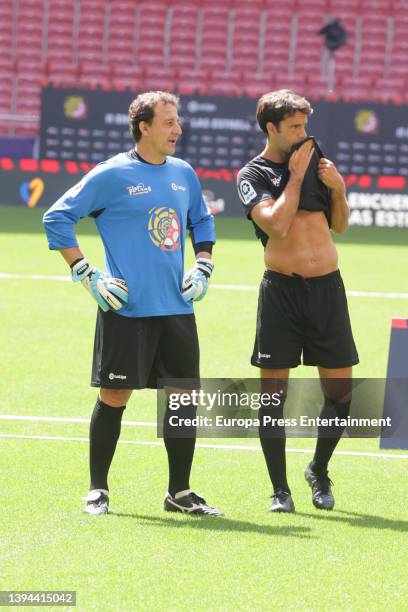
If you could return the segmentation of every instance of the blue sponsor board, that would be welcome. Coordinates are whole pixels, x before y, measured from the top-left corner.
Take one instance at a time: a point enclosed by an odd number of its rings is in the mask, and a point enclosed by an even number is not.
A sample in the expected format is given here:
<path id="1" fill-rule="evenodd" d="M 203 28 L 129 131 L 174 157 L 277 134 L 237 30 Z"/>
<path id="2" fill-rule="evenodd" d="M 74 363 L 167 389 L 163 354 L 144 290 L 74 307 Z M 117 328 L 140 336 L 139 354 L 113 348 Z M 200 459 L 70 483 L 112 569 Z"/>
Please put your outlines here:
<path id="1" fill-rule="evenodd" d="M 387 430 L 387 434 L 381 435 L 380 447 L 384 449 L 408 449 L 408 319 L 402 319 L 394 318 L 392 324 L 386 385 L 385 391 L 383 417 L 391 417 L 392 423 L 392 428 Z"/>

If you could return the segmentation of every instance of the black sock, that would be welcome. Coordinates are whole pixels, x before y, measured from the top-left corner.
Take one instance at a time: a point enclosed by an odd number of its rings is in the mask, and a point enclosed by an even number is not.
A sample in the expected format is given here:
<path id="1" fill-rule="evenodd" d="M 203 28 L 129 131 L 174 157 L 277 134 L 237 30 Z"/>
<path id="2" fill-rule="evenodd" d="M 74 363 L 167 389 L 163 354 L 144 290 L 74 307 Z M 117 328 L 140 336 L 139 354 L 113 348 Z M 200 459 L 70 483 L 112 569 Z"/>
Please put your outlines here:
<path id="1" fill-rule="evenodd" d="M 282 489 L 290 493 L 290 489 L 287 481 L 286 470 L 286 456 L 285 452 L 286 444 L 286 437 L 285 428 L 277 424 L 271 426 L 264 418 L 269 417 L 272 419 L 283 419 L 283 408 L 286 397 L 281 395 L 281 401 L 280 406 L 274 407 L 263 407 L 259 410 L 258 417 L 260 421 L 259 434 L 261 444 L 267 467 L 274 491 L 278 489 Z"/>
<path id="2" fill-rule="evenodd" d="M 169 424 L 169 420 L 171 416 L 175 417 L 193 419 L 196 415 L 196 407 L 192 404 L 185 406 L 181 406 L 176 410 L 171 410 L 167 407 L 164 418 L 163 429 L 163 437 L 168 457 L 169 475 L 169 481 L 168 492 L 174 497 L 176 493 L 190 488 L 189 481 L 195 447 L 196 437 L 196 427 L 185 425 L 176 427 Z"/>
<path id="3" fill-rule="evenodd" d="M 95 489 L 104 489 L 108 490 L 108 485 L 107 481 L 108 473 L 114 454 L 119 437 L 121 428 L 121 419 L 126 406 L 116 408 L 108 405 L 103 402 L 98 398 L 95 405 L 91 419 L 90 426 L 90 475 L 91 479 L 90 490 Z"/>
<path id="4" fill-rule="evenodd" d="M 332 425 L 334 426 L 324 426 L 318 427 L 318 438 L 311 468 L 317 473 L 325 473 L 328 467 L 328 463 L 344 431 L 344 427 Z M 349 414 L 351 401 L 339 402 L 331 400 L 326 397 L 324 405 L 320 415 L 323 418 L 335 418 L 336 416 L 340 418 L 346 418 Z"/>

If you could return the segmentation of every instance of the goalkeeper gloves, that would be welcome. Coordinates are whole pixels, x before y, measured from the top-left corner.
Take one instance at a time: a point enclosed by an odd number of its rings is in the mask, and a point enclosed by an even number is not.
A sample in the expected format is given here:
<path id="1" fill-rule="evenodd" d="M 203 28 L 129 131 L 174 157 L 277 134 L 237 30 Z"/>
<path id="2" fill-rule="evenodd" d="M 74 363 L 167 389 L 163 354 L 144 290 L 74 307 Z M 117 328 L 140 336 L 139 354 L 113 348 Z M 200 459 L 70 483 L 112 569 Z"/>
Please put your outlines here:
<path id="1" fill-rule="evenodd" d="M 194 268 L 184 274 L 182 289 L 182 297 L 186 302 L 193 301 L 199 301 L 203 299 L 207 291 L 210 277 L 214 266 L 211 260 L 206 258 L 197 258 Z"/>
<path id="2" fill-rule="evenodd" d="M 119 310 L 124 304 L 128 302 L 128 290 L 126 282 L 124 280 L 111 277 L 105 273 L 93 268 L 85 258 L 83 258 L 71 264 L 72 276 L 73 282 L 81 282 L 83 286 L 87 289 L 103 311 L 114 310 Z"/>

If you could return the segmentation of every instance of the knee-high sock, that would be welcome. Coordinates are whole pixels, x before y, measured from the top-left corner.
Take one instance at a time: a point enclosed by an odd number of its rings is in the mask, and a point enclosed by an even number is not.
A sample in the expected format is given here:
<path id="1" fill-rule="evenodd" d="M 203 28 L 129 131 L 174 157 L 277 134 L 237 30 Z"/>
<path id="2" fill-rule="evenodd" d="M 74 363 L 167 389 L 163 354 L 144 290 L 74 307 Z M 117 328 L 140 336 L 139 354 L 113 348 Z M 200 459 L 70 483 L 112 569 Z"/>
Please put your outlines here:
<path id="1" fill-rule="evenodd" d="M 335 426 L 324 426 L 318 427 L 318 438 L 312 465 L 312 469 L 317 473 L 323 473 L 327 471 L 328 463 L 344 431 L 345 427 Z M 346 418 L 349 414 L 351 401 L 339 402 L 333 401 L 326 397 L 324 405 L 320 415 L 323 418 L 335 418 L 336 416 L 340 418 Z"/>
<path id="2" fill-rule="evenodd" d="M 267 467 L 274 491 L 278 489 L 282 489 L 290 493 L 290 489 L 287 481 L 286 468 L 286 456 L 285 452 L 286 444 L 286 439 L 285 428 L 277 424 L 271 425 L 264 417 L 269 417 L 272 419 L 283 419 L 283 408 L 286 397 L 281 395 L 281 401 L 279 406 L 275 407 L 264 407 L 260 408 L 258 416 L 260 421 L 259 429 L 259 435 L 262 448 Z"/>
<path id="3" fill-rule="evenodd" d="M 174 497 L 176 493 L 186 490 L 190 488 L 189 481 L 194 453 L 196 438 L 196 427 L 185 425 L 175 427 L 170 425 L 169 420 L 171 416 L 176 416 L 180 419 L 193 419 L 196 415 L 196 407 L 192 404 L 185 406 L 180 406 L 176 411 L 172 411 L 167 407 L 164 417 L 163 430 L 163 436 L 168 458 L 169 474 L 169 482 L 168 491 Z"/>
<path id="4" fill-rule="evenodd" d="M 120 434 L 122 416 L 126 406 L 123 406 L 118 408 L 107 405 L 98 398 L 95 405 L 91 419 L 90 428 L 90 480 L 91 478 L 90 490 L 95 489 L 104 489 L 108 490 L 108 484 L 107 479 L 109 470 Z"/>

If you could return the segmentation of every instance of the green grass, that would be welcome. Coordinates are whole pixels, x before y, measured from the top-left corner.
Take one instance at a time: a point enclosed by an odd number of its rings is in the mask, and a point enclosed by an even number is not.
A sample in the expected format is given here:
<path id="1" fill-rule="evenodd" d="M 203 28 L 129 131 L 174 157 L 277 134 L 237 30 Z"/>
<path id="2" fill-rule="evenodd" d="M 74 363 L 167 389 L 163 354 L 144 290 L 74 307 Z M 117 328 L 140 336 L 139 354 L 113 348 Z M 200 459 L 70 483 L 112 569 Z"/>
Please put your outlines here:
<path id="1" fill-rule="evenodd" d="M 169 516 L 160 509 L 165 490 L 167 469 L 164 449 L 157 445 L 120 444 L 110 474 L 112 515 L 95 519 L 82 514 L 81 496 L 87 491 L 87 441 L 88 424 L 55 422 L 0 420 L 0 434 L 11 436 L 42 436 L 74 438 L 78 441 L 0 438 L 1 546 L 0 590 L 76 589 L 79 610 L 155 610 L 194 607 L 200 610 L 268 610 L 279 607 L 289 610 L 405 610 L 407 601 L 408 523 L 406 512 L 406 460 L 335 454 L 330 472 L 335 482 L 336 509 L 328 515 L 314 511 L 302 473 L 315 441 L 288 439 L 288 448 L 303 452 L 288 452 L 288 472 L 298 513 L 288 516 L 268 514 L 270 487 L 261 451 L 198 448 L 193 470 L 193 486 L 226 512 L 226 518 L 216 520 Z M 69 282 L 0 279 L 1 380 L 0 415 L 89 418 L 96 393 L 89 385 L 95 309 L 87 294 Z M 259 373 L 249 365 L 255 325 L 257 291 L 231 291 L 213 288 L 196 310 L 200 336 L 203 377 L 256 377 Z M 353 228 L 337 240 L 343 277 L 349 290 L 408 293 L 407 231 Z M 67 275 L 66 266 L 57 253 L 49 253 L 40 223 L 41 211 L 0 206 L 1 273 Z M 349 298 L 349 306 L 361 362 L 354 372 L 359 377 L 385 377 L 391 317 L 407 315 L 407 299 Z M 214 284 L 257 285 L 262 273 L 262 249 L 245 219 L 217 219 L 219 241 L 215 253 Z M 155 420 L 155 392 L 141 391 L 134 394 L 123 417 L 127 420 Z M 102 264 L 102 250 L 91 223 L 84 221 L 79 227 L 80 246 L 95 265 Z M 123 426 L 122 441 L 157 441 L 155 429 Z M 379 453 L 378 440 L 343 440 L 339 449 Z M 258 446 L 257 440 L 202 440 L 201 443 Z M 315 376 L 314 369 L 300 367 L 293 376 Z"/>

